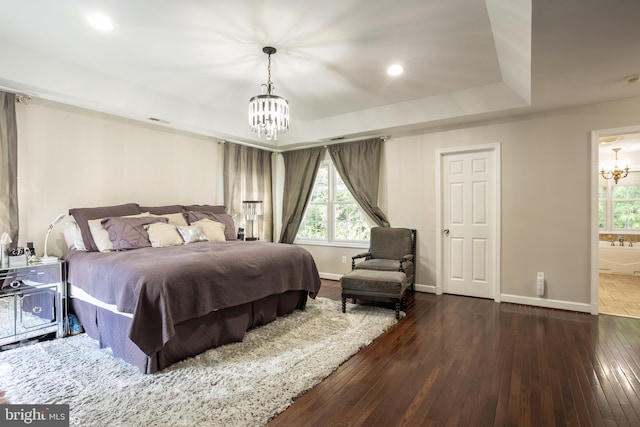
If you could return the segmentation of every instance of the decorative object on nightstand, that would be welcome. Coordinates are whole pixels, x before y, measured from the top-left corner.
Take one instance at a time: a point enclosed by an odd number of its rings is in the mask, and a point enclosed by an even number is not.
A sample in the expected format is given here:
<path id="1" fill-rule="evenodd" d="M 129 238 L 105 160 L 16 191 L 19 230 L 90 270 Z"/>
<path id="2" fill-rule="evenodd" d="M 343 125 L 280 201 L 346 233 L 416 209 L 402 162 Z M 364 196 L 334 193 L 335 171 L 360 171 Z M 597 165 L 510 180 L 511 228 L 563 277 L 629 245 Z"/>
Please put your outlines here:
<path id="1" fill-rule="evenodd" d="M 28 257 L 23 247 L 14 247 L 8 249 L 8 266 L 11 267 L 22 266 L 26 266 L 28 262 Z"/>
<path id="2" fill-rule="evenodd" d="M 49 226 L 47 232 L 44 243 L 44 253 L 40 260 L 43 263 L 57 261 L 59 257 L 53 256 L 49 256 L 47 253 L 47 248 L 48 240 L 49 236 L 55 225 L 59 223 L 65 216 L 65 214 L 60 214 L 55 218 Z"/>
<path id="3" fill-rule="evenodd" d="M 254 201 L 250 200 L 248 201 L 243 201 L 243 210 L 247 221 L 251 221 L 251 236 L 244 239 L 247 241 L 254 241 L 259 240 L 259 237 L 256 237 L 254 233 L 254 223 L 258 216 L 263 214 L 263 201 Z"/>

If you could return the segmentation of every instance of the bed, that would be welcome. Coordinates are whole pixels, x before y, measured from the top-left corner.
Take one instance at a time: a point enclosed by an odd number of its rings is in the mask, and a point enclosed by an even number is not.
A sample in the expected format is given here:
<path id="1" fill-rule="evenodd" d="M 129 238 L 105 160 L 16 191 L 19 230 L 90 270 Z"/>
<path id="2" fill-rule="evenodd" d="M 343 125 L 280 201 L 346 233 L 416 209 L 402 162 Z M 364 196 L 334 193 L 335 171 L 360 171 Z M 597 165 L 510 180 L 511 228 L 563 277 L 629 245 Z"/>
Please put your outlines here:
<path id="1" fill-rule="evenodd" d="M 200 206 L 142 207 L 135 204 L 104 208 L 72 209 L 73 224 L 65 229 L 65 238 L 70 249 L 66 255 L 68 291 L 70 306 L 79 319 L 88 335 L 97 340 L 102 347 L 109 347 L 114 354 L 146 373 L 159 371 L 178 361 L 198 354 L 210 348 L 241 340 L 247 330 L 271 322 L 276 318 L 304 308 L 308 297 L 315 298 L 320 287 L 320 280 L 314 260 L 307 250 L 293 245 L 264 242 L 234 241 L 235 230 L 229 216 L 222 213 L 223 207 Z M 203 224 L 216 228 L 218 235 L 209 233 L 207 239 L 178 242 L 155 244 L 153 229 L 201 230 Z M 113 248 L 99 250 L 98 233 L 91 233 L 91 225 L 96 226 L 96 220 L 107 229 Z M 125 231 L 113 232 L 112 224 L 125 225 L 119 228 L 128 230 L 129 236 L 124 238 Z M 180 216 L 184 217 L 186 225 L 169 224 L 181 221 Z M 78 230 L 75 236 L 67 232 L 74 227 Z M 213 221 L 212 212 L 219 221 Z"/>

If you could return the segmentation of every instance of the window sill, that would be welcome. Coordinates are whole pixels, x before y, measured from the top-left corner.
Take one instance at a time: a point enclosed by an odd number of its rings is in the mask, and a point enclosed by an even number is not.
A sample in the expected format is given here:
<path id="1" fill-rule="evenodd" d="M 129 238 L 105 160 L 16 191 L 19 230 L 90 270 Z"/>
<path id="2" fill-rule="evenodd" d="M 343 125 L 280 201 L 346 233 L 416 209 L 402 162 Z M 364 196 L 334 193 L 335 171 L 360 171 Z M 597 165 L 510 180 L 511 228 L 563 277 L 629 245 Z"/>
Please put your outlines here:
<path id="1" fill-rule="evenodd" d="M 599 235 L 640 235 L 640 230 L 604 230 L 600 229 L 599 231 Z"/>
<path id="2" fill-rule="evenodd" d="M 295 240 L 294 244 L 298 245 L 309 246 L 317 246 L 334 247 L 347 248 L 366 249 L 370 248 L 368 243 L 350 242 L 331 242 L 321 241 L 299 240 Z"/>

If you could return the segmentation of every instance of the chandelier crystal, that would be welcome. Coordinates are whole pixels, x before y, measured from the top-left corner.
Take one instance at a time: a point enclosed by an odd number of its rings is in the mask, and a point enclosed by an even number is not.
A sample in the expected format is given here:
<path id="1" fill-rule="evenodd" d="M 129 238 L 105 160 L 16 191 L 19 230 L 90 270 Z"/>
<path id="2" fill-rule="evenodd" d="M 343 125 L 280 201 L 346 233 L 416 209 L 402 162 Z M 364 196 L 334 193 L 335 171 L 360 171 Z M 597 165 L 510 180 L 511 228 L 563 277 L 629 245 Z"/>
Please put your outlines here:
<path id="1" fill-rule="evenodd" d="M 605 170 L 604 165 L 600 172 L 601 176 L 606 179 L 614 179 L 615 184 L 617 184 L 619 180 L 628 176 L 629 172 L 629 167 L 627 166 L 623 169 L 619 168 L 618 163 L 618 153 L 622 148 L 614 148 L 611 150 L 615 152 L 615 157 L 614 168 L 611 170 Z"/>
<path id="2" fill-rule="evenodd" d="M 248 117 L 251 130 L 257 133 L 259 137 L 264 135 L 267 140 L 277 140 L 277 135 L 286 132 L 289 128 L 289 105 L 287 100 L 273 94 L 275 87 L 271 81 L 271 55 L 277 52 L 275 48 L 267 46 L 263 48 L 263 52 L 268 55 L 268 79 L 267 83 L 262 85 L 263 93 L 251 98 L 249 104 Z"/>

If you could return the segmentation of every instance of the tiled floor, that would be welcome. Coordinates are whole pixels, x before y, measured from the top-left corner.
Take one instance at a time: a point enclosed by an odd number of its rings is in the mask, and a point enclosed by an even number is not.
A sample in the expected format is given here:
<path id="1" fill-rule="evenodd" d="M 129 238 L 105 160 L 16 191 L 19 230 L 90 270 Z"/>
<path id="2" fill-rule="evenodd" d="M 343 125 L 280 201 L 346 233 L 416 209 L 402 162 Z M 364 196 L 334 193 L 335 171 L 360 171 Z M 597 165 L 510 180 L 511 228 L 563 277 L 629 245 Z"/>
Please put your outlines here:
<path id="1" fill-rule="evenodd" d="M 602 272 L 599 276 L 599 312 L 602 314 L 607 314 L 623 316 L 627 317 L 640 318 L 640 276 L 604 274 Z"/>

